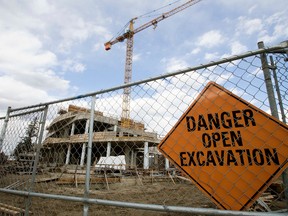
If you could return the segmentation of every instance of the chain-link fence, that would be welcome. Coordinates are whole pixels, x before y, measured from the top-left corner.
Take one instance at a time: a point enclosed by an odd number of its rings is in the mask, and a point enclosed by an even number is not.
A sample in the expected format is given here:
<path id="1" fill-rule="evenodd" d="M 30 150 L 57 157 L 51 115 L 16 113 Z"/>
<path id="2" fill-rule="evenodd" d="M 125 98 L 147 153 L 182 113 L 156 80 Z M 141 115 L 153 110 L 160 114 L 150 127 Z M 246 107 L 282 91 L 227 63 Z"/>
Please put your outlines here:
<path id="1" fill-rule="evenodd" d="M 214 215 L 244 215 L 287 214 L 287 203 L 288 195 L 287 172 L 280 173 L 287 167 L 288 144 L 287 119 L 288 97 L 287 42 L 277 46 L 260 49 L 218 61 L 150 79 L 67 99 L 17 109 L 8 108 L 6 116 L 0 118 L 0 145 L 1 149 L 0 168 L 0 214 L 15 215 L 21 214 L 46 215 L 84 215 L 130 215 L 143 214 L 156 215 L 168 213 L 176 216 L 179 212 Z M 191 131 L 196 130 L 203 132 L 207 131 L 207 139 L 187 136 L 187 131 L 178 128 L 181 119 Z M 283 123 L 278 122 L 272 117 L 269 84 L 271 84 L 278 116 Z M 211 81 L 225 90 L 217 92 L 211 88 L 211 94 L 216 94 L 216 98 L 206 95 L 207 85 Z M 129 106 L 122 103 L 123 90 L 129 88 Z M 226 146 L 238 147 L 238 155 L 232 150 L 224 151 L 220 144 Z M 129 118 L 121 118 L 123 109 L 129 107 Z M 228 132 L 229 124 L 239 128 L 239 132 Z M 204 149 L 214 145 L 209 157 Z M 220 99 L 224 93 L 236 99 Z M 270 81 L 264 74 L 265 69 L 269 71 Z M 261 124 L 255 117 L 261 115 Z M 195 154 L 191 151 L 192 145 L 195 150 Z M 168 139 L 170 143 L 163 147 Z M 172 135 L 177 128 L 177 135 Z M 200 112 L 208 112 L 207 116 Z M 206 142 L 206 146 L 201 145 Z"/>

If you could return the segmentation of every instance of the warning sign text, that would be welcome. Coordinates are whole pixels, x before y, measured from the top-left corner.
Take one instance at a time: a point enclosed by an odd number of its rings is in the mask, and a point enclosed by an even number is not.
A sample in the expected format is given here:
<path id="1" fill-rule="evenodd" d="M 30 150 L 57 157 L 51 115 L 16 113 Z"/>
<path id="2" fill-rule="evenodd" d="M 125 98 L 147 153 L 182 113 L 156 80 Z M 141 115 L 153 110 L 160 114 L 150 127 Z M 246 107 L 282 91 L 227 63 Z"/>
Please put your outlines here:
<path id="1" fill-rule="evenodd" d="M 279 160 L 276 148 L 270 149 L 271 148 L 257 149 L 259 148 L 251 149 L 245 149 L 240 130 L 236 130 L 239 128 L 255 127 L 257 123 L 254 118 L 254 112 L 250 109 L 245 109 L 243 110 L 236 110 L 228 112 L 226 111 L 219 113 L 209 113 L 205 115 L 190 116 L 186 116 L 187 131 L 190 133 L 202 131 L 201 140 L 202 143 L 205 148 L 227 147 L 227 150 L 216 150 L 198 151 L 186 152 L 184 151 L 179 153 L 180 161 L 181 166 L 249 166 L 257 165 L 255 166 L 272 165 L 279 165 Z"/>

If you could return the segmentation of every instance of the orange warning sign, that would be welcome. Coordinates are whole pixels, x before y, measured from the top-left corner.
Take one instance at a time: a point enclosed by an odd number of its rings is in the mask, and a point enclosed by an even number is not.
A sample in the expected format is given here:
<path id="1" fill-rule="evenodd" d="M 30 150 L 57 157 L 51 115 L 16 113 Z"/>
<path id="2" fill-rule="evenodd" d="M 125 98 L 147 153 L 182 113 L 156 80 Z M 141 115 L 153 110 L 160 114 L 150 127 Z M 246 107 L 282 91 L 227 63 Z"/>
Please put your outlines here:
<path id="1" fill-rule="evenodd" d="M 238 210 L 243 210 L 249 208 L 269 186 L 288 166 L 288 127 L 284 124 L 256 107 L 215 83 L 211 81 L 200 94 L 158 146 L 159 150 L 172 162 L 179 168 L 206 194 L 211 198 L 216 205 L 223 209 Z"/>

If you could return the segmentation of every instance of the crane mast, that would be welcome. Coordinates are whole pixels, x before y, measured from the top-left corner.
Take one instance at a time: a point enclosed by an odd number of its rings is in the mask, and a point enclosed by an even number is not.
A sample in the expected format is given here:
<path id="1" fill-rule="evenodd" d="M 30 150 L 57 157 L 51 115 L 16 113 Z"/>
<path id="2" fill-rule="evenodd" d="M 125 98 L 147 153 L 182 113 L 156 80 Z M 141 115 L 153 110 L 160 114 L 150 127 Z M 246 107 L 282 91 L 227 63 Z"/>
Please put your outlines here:
<path id="1" fill-rule="evenodd" d="M 152 20 L 146 23 L 135 29 L 134 28 L 134 22 L 138 17 L 131 19 L 129 23 L 129 27 L 128 31 L 113 40 L 109 41 L 104 44 L 106 51 L 110 50 L 113 45 L 119 42 L 123 42 L 127 38 L 126 51 L 126 58 L 125 67 L 124 80 L 124 84 L 130 83 L 132 78 L 132 72 L 133 52 L 134 34 L 135 34 L 153 25 L 155 28 L 159 22 L 185 9 L 201 1 L 202 0 L 189 0 L 183 4 L 169 11 L 164 13 Z M 121 118 L 122 126 L 128 128 L 131 126 L 130 113 L 130 101 L 131 87 L 125 87 L 123 92 L 122 111 Z"/>
<path id="2" fill-rule="evenodd" d="M 126 58 L 125 67 L 124 80 L 124 84 L 127 84 L 131 82 L 132 74 L 133 51 L 133 26 L 134 20 L 131 20 L 129 25 L 129 29 L 127 38 L 126 49 Z M 123 93 L 122 108 L 121 123 L 123 127 L 129 128 L 130 126 L 130 101 L 131 87 L 125 87 Z"/>

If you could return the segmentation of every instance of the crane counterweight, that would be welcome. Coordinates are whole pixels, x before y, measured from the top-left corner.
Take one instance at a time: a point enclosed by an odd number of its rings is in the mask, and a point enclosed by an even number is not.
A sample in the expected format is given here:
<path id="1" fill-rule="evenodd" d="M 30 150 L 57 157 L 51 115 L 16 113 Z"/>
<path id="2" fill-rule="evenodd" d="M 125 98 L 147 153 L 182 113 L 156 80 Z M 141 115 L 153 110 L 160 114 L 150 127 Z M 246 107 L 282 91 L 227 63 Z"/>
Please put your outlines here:
<path id="1" fill-rule="evenodd" d="M 110 42 L 107 42 L 104 44 L 105 48 L 106 51 L 110 50 L 112 45 L 111 44 Z"/>

